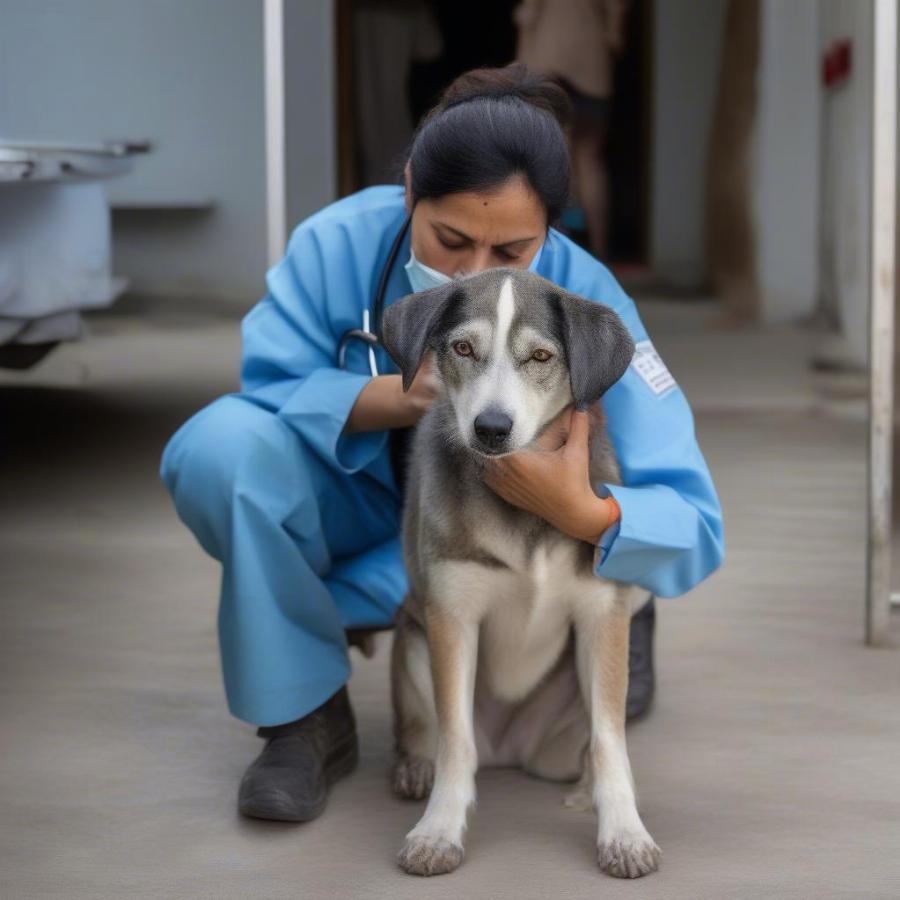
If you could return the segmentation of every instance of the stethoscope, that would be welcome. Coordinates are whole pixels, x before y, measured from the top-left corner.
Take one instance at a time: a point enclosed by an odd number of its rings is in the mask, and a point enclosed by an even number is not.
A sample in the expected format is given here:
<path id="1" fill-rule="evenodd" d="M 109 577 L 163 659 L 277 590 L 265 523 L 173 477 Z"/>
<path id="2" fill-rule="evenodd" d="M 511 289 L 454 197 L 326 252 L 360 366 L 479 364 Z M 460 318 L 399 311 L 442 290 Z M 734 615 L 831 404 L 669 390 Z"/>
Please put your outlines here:
<path id="1" fill-rule="evenodd" d="M 368 346 L 369 366 L 373 377 L 378 375 L 374 349 L 381 343 L 379 334 L 386 290 L 391 271 L 402 243 L 411 223 L 412 213 L 410 212 L 407 216 L 391 247 L 385 264 L 381 273 L 371 312 L 367 309 L 363 311 L 362 328 L 349 329 L 341 336 L 337 351 L 337 363 L 339 368 L 346 369 L 346 351 L 348 342 L 355 339 L 362 341 Z"/>

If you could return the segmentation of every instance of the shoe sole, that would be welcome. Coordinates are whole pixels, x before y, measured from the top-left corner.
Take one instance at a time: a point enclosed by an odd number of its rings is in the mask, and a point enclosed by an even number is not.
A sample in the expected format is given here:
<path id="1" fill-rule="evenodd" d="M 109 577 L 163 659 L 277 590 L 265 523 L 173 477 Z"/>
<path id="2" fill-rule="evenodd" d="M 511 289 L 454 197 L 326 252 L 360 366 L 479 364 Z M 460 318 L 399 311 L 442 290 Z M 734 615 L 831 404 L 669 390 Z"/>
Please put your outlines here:
<path id="1" fill-rule="evenodd" d="M 239 807 L 239 811 L 242 815 L 258 819 L 291 822 L 306 822 L 316 818 L 324 811 L 328 799 L 326 791 L 320 803 L 298 815 L 294 808 L 282 803 L 278 796 L 255 796 L 248 802 Z M 351 773 L 358 764 L 359 756 L 358 741 L 355 734 L 349 740 L 335 749 L 325 764 L 324 769 L 325 780 L 328 787 L 342 777 Z"/>

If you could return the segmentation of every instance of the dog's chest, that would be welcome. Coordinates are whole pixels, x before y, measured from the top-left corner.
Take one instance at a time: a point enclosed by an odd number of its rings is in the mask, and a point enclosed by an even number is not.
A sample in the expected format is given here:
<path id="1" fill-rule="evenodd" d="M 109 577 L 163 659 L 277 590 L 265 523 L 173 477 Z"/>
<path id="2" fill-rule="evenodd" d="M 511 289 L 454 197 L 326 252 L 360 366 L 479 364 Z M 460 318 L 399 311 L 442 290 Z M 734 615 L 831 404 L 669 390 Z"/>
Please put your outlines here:
<path id="1" fill-rule="evenodd" d="M 573 601 L 577 595 L 579 583 L 575 573 L 575 545 L 568 541 L 540 542 L 526 559 L 522 556 L 495 585 L 482 621 L 479 645 L 479 677 L 485 680 L 494 694 L 501 699 L 512 701 L 524 698 L 553 666 L 567 642 L 571 623 Z M 507 543 L 507 558 L 511 548 Z"/>

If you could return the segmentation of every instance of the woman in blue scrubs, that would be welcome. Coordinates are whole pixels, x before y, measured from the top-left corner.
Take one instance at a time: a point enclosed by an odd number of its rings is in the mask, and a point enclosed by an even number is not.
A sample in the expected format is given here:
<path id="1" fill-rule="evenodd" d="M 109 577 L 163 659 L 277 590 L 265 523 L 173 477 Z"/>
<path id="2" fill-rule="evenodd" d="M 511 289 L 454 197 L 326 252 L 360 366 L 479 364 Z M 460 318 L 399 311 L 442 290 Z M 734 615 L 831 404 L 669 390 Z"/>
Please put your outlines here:
<path id="1" fill-rule="evenodd" d="M 345 686 L 350 674 L 347 630 L 389 628 L 407 587 L 400 542 L 402 474 L 393 466 L 390 435 L 417 422 L 437 389 L 429 364 L 422 365 L 409 392 L 403 393 L 398 369 L 383 348 L 373 350 L 379 375 L 371 374 L 369 348 L 358 340 L 348 344 L 345 368 L 337 367 L 337 346 L 343 332 L 361 326 L 407 212 L 413 215 L 386 281 L 385 304 L 456 275 L 498 266 L 529 268 L 562 287 L 615 308 L 636 341 L 635 361 L 602 400 L 624 485 L 594 485 L 596 492 L 616 499 L 620 518 L 598 524 L 597 575 L 640 584 L 650 599 L 633 618 L 629 716 L 645 710 L 652 694 L 653 594 L 672 598 L 692 588 L 720 565 L 724 552 L 720 503 L 696 438 L 688 401 L 656 355 L 633 303 L 604 266 L 553 227 L 569 200 L 569 159 L 564 130 L 569 103 L 558 85 L 516 64 L 502 69 L 473 70 L 457 79 L 421 123 L 410 145 L 403 185 L 374 186 L 332 203 L 296 226 L 284 257 L 267 275 L 267 293 L 242 321 L 241 389 L 202 408 L 175 433 L 164 450 L 160 472 L 183 522 L 223 568 L 218 626 L 225 689 L 230 712 L 257 727 L 267 744 L 241 780 L 238 808 L 246 815 L 294 821 L 310 820 L 324 809 L 329 784 L 355 766 L 358 752 L 354 720 Z"/>

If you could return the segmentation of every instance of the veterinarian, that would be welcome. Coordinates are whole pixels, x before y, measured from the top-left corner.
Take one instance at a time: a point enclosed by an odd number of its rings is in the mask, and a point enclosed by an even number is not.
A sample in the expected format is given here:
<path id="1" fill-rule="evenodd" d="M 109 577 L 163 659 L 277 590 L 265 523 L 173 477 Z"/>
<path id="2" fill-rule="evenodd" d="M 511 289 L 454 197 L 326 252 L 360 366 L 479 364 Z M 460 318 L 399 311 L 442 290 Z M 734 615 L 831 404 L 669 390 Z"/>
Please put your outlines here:
<path id="1" fill-rule="evenodd" d="M 695 435 L 689 403 L 654 350 L 635 306 L 603 265 L 553 227 L 569 199 L 569 162 L 564 127 L 569 103 L 558 86 L 518 65 L 473 71 L 458 78 L 416 130 L 406 162 L 405 185 L 374 186 L 332 203 L 296 226 L 283 259 L 267 274 L 267 293 L 243 320 L 241 388 L 201 409 L 172 436 L 162 455 L 161 474 L 182 520 L 223 568 L 218 624 L 225 694 L 231 714 L 255 726 L 267 743 L 241 779 L 238 806 L 248 816 L 294 821 L 311 820 L 325 807 L 328 785 L 355 766 L 358 752 L 355 724 L 345 685 L 350 675 L 347 630 L 388 628 L 407 587 L 400 538 L 402 476 L 392 438 L 417 422 L 436 394 L 435 375 L 425 363 L 406 394 L 388 353 L 363 339 L 347 342 L 343 367 L 337 363 L 341 336 L 364 325 L 380 282 L 385 304 L 463 273 L 501 266 L 527 268 L 571 291 L 612 306 L 629 329 L 638 347 L 632 365 L 602 400 L 624 485 L 588 484 L 585 412 L 576 413 L 566 444 L 508 456 L 489 484 L 504 498 L 534 512 L 556 508 L 562 479 L 581 479 L 584 499 L 561 513 L 563 527 L 596 543 L 596 574 L 645 587 L 647 600 L 632 617 L 628 718 L 647 710 L 653 691 L 653 594 L 671 598 L 689 590 L 721 565 L 724 549 L 720 503 Z"/>

